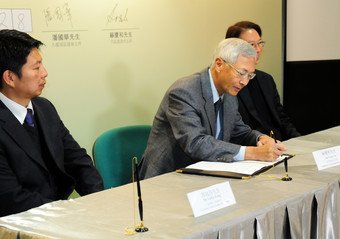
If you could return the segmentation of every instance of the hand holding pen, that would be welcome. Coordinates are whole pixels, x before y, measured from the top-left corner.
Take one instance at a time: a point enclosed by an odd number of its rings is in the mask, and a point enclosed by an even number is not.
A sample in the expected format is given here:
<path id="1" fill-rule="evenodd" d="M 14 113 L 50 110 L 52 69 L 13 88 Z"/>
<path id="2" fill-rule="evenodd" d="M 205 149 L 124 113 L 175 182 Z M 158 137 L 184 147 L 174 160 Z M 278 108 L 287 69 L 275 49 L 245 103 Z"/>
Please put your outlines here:
<path id="1" fill-rule="evenodd" d="M 258 143 L 257 141 L 257 146 L 261 146 L 269 144 L 274 145 L 276 145 L 279 150 L 282 151 L 286 151 L 287 149 L 286 147 L 281 141 L 277 140 L 276 139 L 274 134 L 271 130 L 270 136 L 266 135 L 261 135 L 259 138 Z"/>
<path id="2" fill-rule="evenodd" d="M 246 152 L 245 159 L 249 158 L 249 159 L 265 161 L 273 161 L 275 160 L 287 150 L 286 146 L 281 142 L 277 140 L 273 139 L 273 135 L 272 133 L 271 137 L 267 135 L 261 135 L 258 140 L 257 145 L 258 147 L 253 148 L 255 149 L 249 148 L 247 146 Z"/>

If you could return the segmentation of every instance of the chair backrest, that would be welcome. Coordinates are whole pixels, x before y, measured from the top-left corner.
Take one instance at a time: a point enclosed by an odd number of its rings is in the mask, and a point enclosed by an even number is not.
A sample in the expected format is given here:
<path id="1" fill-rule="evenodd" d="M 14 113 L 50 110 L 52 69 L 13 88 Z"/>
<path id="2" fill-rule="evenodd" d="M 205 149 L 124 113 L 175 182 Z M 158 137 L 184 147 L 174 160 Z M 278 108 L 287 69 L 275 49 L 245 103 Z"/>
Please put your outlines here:
<path id="1" fill-rule="evenodd" d="M 147 142 L 151 127 L 150 125 L 132 125 L 134 126 L 129 126 L 111 129 L 100 135 L 96 140 L 93 146 L 92 153 L 95 165 L 103 179 L 105 189 L 126 184 L 132 181 L 132 158 L 135 157 L 140 161 L 146 147 Z"/>

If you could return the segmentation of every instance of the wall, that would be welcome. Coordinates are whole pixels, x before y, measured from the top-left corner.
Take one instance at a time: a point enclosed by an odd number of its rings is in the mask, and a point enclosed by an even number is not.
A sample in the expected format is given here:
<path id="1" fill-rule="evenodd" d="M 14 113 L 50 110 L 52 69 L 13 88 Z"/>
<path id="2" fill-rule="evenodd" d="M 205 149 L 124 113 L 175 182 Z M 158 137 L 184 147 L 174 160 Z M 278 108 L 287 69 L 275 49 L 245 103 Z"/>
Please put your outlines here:
<path id="1" fill-rule="evenodd" d="M 259 68 L 271 73 L 275 78 L 279 91 L 282 92 L 281 1 L 263 0 L 159 0 L 130 0 L 112 1 L 106 0 L 94 1 L 72 0 L 59 1 L 53 0 L 3 0 L 0 9 L 27 9 L 31 11 L 33 31 L 29 33 L 44 42 L 45 46 L 42 50 L 45 66 L 49 72 L 48 83 L 43 95 L 53 101 L 66 125 L 78 142 L 90 152 L 94 141 L 102 132 L 110 128 L 133 124 L 152 124 L 153 117 L 164 93 L 171 83 L 180 77 L 199 71 L 210 63 L 212 52 L 218 42 L 223 39 L 228 26 L 240 20 L 252 20 L 263 27 L 263 38 L 267 43 Z"/>

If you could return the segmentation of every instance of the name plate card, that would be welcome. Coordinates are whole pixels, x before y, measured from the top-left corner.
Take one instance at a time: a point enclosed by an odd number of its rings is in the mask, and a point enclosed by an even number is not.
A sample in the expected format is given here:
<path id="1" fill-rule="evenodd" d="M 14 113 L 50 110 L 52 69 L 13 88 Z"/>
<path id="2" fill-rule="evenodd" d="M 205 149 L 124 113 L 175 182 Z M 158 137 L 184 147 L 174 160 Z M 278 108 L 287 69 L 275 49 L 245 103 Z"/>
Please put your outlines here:
<path id="1" fill-rule="evenodd" d="M 333 147 L 316 151 L 313 152 L 314 159 L 316 163 L 319 171 L 320 170 L 321 170 L 335 166 L 340 165 L 340 146 L 335 146 L 337 147 Z"/>
<path id="2" fill-rule="evenodd" d="M 187 196 L 195 218 L 220 209 L 234 204 L 236 203 L 234 195 L 230 186 L 229 182 L 225 182 L 223 183 L 217 184 L 209 187 L 192 192 L 188 193 Z"/>

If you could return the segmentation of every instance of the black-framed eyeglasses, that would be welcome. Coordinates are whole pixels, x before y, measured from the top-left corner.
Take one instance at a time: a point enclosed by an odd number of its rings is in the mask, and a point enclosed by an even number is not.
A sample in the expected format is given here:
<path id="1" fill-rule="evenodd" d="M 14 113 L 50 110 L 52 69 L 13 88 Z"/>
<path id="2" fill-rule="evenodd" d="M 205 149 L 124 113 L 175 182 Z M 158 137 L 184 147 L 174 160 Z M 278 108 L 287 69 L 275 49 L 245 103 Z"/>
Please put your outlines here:
<path id="1" fill-rule="evenodd" d="M 262 40 L 258 42 L 249 42 L 250 45 L 255 48 L 259 47 L 262 48 L 264 47 L 266 42 Z"/>
<path id="2" fill-rule="evenodd" d="M 238 76 L 244 80 L 248 80 L 248 81 L 252 79 L 257 75 L 254 73 L 243 72 L 242 70 L 238 69 L 231 64 L 226 62 L 226 61 L 222 59 L 224 63 L 228 65 L 234 69 L 238 75 Z"/>

